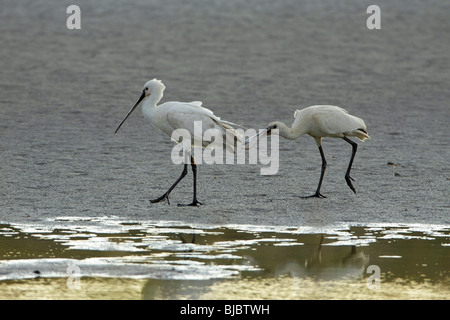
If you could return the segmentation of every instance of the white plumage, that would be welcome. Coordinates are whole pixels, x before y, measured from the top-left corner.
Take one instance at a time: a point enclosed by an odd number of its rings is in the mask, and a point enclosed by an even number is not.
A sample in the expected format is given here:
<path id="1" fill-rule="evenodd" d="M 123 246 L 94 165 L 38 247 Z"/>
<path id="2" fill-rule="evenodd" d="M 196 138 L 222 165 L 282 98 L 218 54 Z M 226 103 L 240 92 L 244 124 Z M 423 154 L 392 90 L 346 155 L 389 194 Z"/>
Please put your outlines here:
<path id="1" fill-rule="evenodd" d="M 319 149 L 322 160 L 322 169 L 318 187 L 315 194 L 310 197 L 316 197 L 325 198 L 320 192 L 321 185 L 326 167 L 326 162 L 322 147 L 322 137 L 342 138 L 352 145 L 352 154 L 345 177 L 347 183 L 353 192 L 356 192 L 351 182 L 350 171 L 357 148 L 357 144 L 347 137 L 355 137 L 362 141 L 366 139 L 370 139 L 366 126 L 363 120 L 350 114 L 344 109 L 336 106 L 326 105 L 315 105 L 300 110 L 296 110 L 294 114 L 295 119 L 291 127 L 279 121 L 271 122 L 264 132 L 256 135 L 248 139 L 245 143 L 250 147 L 260 139 L 266 135 L 271 134 L 272 130 L 276 129 L 282 137 L 293 140 L 298 138 L 303 135 L 307 134 L 313 137 Z"/>
<path id="2" fill-rule="evenodd" d="M 354 136 L 361 140 L 370 138 L 366 130 L 366 126 L 363 120 L 357 117 L 351 115 L 344 109 L 336 106 L 326 105 L 315 105 L 300 110 L 296 110 L 294 114 L 295 120 L 290 128 L 282 122 L 271 122 L 268 127 L 275 126 L 279 131 L 280 136 L 289 139 L 296 139 L 304 134 L 308 134 L 314 138 L 319 146 L 321 143 L 321 138 L 325 137 L 344 138 L 342 137 Z"/>
<path id="3" fill-rule="evenodd" d="M 158 79 L 153 79 L 146 83 L 139 99 L 131 109 L 115 131 L 117 133 L 121 126 L 138 105 L 143 101 L 142 110 L 145 118 L 151 122 L 154 127 L 171 136 L 174 130 L 179 129 L 184 129 L 190 132 L 192 145 L 195 139 L 203 142 L 203 146 L 211 145 L 203 141 L 203 135 L 206 130 L 211 129 L 216 129 L 222 134 L 224 143 L 231 141 L 226 139 L 227 132 L 238 140 L 242 142 L 242 136 L 233 128 L 240 126 L 230 122 L 222 120 L 210 110 L 202 106 L 202 102 L 198 101 L 188 102 L 168 102 L 158 105 L 159 101 L 162 99 L 165 88 L 164 84 Z M 151 200 L 152 203 L 168 200 L 169 194 L 178 183 L 187 173 L 187 163 L 185 163 L 183 171 L 181 175 L 165 194 L 155 200 Z M 196 206 L 202 203 L 197 201 L 196 194 L 196 165 L 191 155 L 191 164 L 194 176 L 194 197 L 193 202 L 188 206 Z M 194 130 L 194 121 L 200 121 L 202 130 Z M 234 139 L 232 139 L 233 146 L 226 145 L 233 150 L 234 144 Z"/>
<path id="4" fill-rule="evenodd" d="M 295 119 L 292 128 L 296 130 L 297 134 L 303 135 L 302 134 L 306 133 L 315 138 L 329 137 L 342 138 L 345 136 L 354 136 L 361 140 L 370 138 L 366 130 L 366 126 L 363 120 L 350 114 L 344 109 L 336 106 L 326 105 L 316 105 L 300 110 L 295 111 L 294 115 Z"/>

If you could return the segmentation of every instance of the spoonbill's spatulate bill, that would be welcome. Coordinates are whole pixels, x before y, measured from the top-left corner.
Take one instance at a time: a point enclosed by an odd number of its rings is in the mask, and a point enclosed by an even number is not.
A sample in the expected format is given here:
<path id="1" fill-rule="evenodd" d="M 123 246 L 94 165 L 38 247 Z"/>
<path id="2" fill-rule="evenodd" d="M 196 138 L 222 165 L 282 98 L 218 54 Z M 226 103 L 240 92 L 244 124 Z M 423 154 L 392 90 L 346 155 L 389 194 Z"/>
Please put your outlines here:
<path id="1" fill-rule="evenodd" d="M 319 149 L 322 161 L 322 167 L 318 186 L 314 194 L 305 198 L 313 197 L 326 198 L 320 192 L 321 187 L 327 163 L 325 157 L 322 147 L 322 137 L 341 138 L 352 145 L 352 153 L 345 176 L 346 183 L 355 194 L 356 192 L 352 182 L 354 179 L 350 177 L 350 173 L 352 165 L 357 149 L 357 144 L 347 137 L 355 137 L 362 141 L 366 139 L 370 139 L 364 121 L 357 117 L 351 115 L 345 110 L 337 106 L 321 105 L 315 105 L 301 110 L 297 110 L 294 114 L 295 119 L 290 129 L 286 124 L 277 121 L 270 123 L 266 130 L 250 138 L 246 142 L 247 145 L 253 145 L 257 141 L 266 135 L 270 135 L 272 130 L 279 129 L 279 135 L 287 139 L 294 140 L 305 134 L 307 134 L 313 137 Z"/>
<path id="2" fill-rule="evenodd" d="M 212 111 L 203 107 L 201 101 L 187 102 L 167 102 L 157 105 L 163 96 L 165 88 L 164 84 L 160 80 L 154 79 L 149 81 L 145 84 L 141 95 L 136 103 L 131 109 L 115 131 L 116 134 L 125 121 L 142 101 L 142 110 L 145 118 L 151 122 L 154 127 L 171 136 L 174 130 L 179 129 L 183 129 L 188 130 L 194 143 L 195 135 L 199 133 L 194 131 L 194 121 L 200 121 L 202 130 L 212 129 L 216 129 L 221 132 L 225 142 L 227 133 L 235 136 L 238 141 L 242 140 L 241 136 L 234 130 L 234 126 L 240 127 L 230 122 L 225 121 L 214 115 Z M 197 199 L 197 166 L 193 158 L 189 152 L 190 162 L 193 173 L 193 199 L 192 203 L 179 205 L 180 206 L 197 206 L 202 204 Z M 188 161 L 185 161 L 183 170 L 180 176 L 164 194 L 149 202 L 156 203 L 165 200 L 169 201 L 169 196 L 171 192 L 176 186 L 186 175 L 188 171 Z"/>

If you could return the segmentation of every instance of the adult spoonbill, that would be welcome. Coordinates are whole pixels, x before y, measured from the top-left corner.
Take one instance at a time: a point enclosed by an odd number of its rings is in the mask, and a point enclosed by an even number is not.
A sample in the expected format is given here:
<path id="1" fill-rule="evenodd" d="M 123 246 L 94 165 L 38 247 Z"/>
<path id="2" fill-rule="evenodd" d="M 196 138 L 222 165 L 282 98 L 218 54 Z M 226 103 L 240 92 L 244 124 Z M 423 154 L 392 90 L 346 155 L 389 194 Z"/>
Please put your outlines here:
<path id="1" fill-rule="evenodd" d="M 199 132 L 194 131 L 194 121 L 201 121 L 203 133 L 207 129 L 217 129 L 225 137 L 227 133 L 232 135 L 238 139 L 238 141 L 242 141 L 240 135 L 235 131 L 233 126 L 239 126 L 230 122 L 222 120 L 218 117 L 214 115 L 212 111 L 201 106 L 202 102 L 198 101 L 188 102 L 168 102 L 158 105 L 163 96 L 165 86 L 159 79 L 154 79 L 145 83 L 142 93 L 135 105 L 130 110 L 115 131 L 116 134 L 125 121 L 141 102 L 143 102 L 142 111 L 145 118 L 151 122 L 153 126 L 172 137 L 173 130 L 180 129 L 188 130 L 191 136 L 191 142 L 193 145 L 195 139 L 202 141 L 202 137 L 198 136 Z M 197 200 L 197 166 L 189 150 L 185 161 L 183 170 L 180 176 L 162 196 L 150 201 L 152 203 L 156 203 L 165 200 L 169 203 L 169 196 L 171 192 L 176 186 L 187 174 L 189 158 L 193 174 L 193 201 L 189 204 L 178 204 L 178 206 L 197 206 L 203 204 Z"/>
<path id="2" fill-rule="evenodd" d="M 336 106 L 324 105 L 316 105 L 295 111 L 294 116 L 295 120 L 290 128 L 285 124 L 279 121 L 271 122 L 265 130 L 250 138 L 246 142 L 247 146 L 267 135 L 271 135 L 271 130 L 275 129 L 279 129 L 279 135 L 287 139 L 294 140 L 305 134 L 307 134 L 313 137 L 319 149 L 322 161 L 321 173 L 318 186 L 316 192 L 312 195 L 303 198 L 315 197 L 326 198 L 320 192 L 321 187 L 327 163 L 325 157 L 322 147 L 322 138 L 326 137 L 341 138 L 352 145 L 352 153 L 345 176 L 346 183 L 355 194 L 355 189 L 351 181 L 355 179 L 350 177 L 350 173 L 352 165 L 357 149 L 358 144 L 347 137 L 355 137 L 362 141 L 370 138 L 363 120 L 350 114 L 344 109 Z"/>

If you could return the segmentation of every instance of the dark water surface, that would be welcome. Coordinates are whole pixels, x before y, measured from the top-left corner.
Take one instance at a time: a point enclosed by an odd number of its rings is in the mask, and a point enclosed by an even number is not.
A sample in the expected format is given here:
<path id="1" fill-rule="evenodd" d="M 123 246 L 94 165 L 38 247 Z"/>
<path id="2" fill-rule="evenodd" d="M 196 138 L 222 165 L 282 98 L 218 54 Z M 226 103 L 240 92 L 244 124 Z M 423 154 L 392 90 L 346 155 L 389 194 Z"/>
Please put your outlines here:
<path id="1" fill-rule="evenodd" d="M 28 298 L 39 299 L 65 297 L 82 298 L 113 298 L 172 299 L 233 298 L 246 297 L 258 299 L 265 298 L 308 298 L 308 294 L 319 299 L 324 287 L 331 286 L 333 290 L 323 294 L 322 298 L 386 298 L 394 291 L 403 293 L 396 298 L 447 298 L 450 291 L 448 272 L 450 268 L 450 228 L 435 225 L 341 226 L 319 230 L 304 228 L 279 228 L 259 226 L 186 226 L 165 222 L 158 223 L 126 222 L 117 218 L 77 219 L 70 217 L 61 217 L 52 222 L 53 228 L 42 225 L 2 225 L 0 229 L 0 282 L 2 298 Z M 126 283 L 124 292 L 111 291 L 108 287 L 116 284 Z M 38 292 L 27 291 L 26 286 L 39 288 Z M 374 268 L 379 271 L 379 277 L 374 272 Z"/>

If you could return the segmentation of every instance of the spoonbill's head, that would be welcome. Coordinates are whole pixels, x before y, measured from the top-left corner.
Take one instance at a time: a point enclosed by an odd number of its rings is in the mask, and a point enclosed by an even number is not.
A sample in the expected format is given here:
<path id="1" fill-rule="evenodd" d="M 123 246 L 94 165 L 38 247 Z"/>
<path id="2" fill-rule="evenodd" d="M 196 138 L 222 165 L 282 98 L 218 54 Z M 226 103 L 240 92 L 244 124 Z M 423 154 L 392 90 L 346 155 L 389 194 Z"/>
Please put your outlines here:
<path id="1" fill-rule="evenodd" d="M 155 78 L 149 81 L 148 80 L 144 86 L 143 91 L 144 98 L 145 97 L 147 97 L 151 95 L 162 95 L 163 91 L 165 90 L 165 86 L 162 82 L 162 81 Z"/>
<path id="2" fill-rule="evenodd" d="M 288 127 L 283 123 L 278 121 L 274 121 L 276 122 L 271 122 L 266 129 L 267 133 L 267 135 L 271 135 L 272 134 L 272 130 L 278 129 L 279 130 L 282 132 Z"/>
<path id="3" fill-rule="evenodd" d="M 116 135 L 118 131 L 122 125 L 125 121 L 142 101 L 147 98 L 151 96 L 155 97 L 155 104 L 161 99 L 164 91 L 165 87 L 161 80 L 159 80 L 155 78 L 145 83 L 142 93 L 138 100 L 135 104 L 130 110 L 126 116 L 122 121 L 115 131 Z"/>

